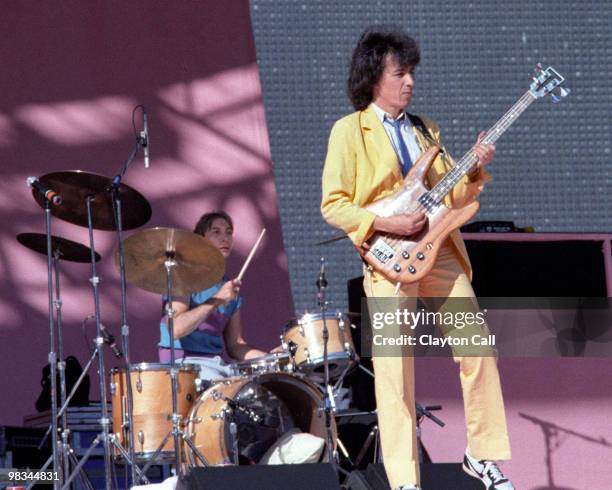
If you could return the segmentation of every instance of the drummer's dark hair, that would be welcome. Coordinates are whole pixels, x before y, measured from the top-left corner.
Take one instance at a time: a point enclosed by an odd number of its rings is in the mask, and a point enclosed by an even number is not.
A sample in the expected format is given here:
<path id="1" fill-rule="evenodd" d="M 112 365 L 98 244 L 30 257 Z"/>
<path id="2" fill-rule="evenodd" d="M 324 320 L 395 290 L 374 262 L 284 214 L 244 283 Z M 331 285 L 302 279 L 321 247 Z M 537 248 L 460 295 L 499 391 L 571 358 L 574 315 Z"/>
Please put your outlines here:
<path id="1" fill-rule="evenodd" d="M 233 221 L 231 217 L 225 212 L 220 210 L 216 210 L 218 211 L 209 212 L 202 215 L 198 221 L 194 229 L 194 232 L 203 236 L 211 227 L 215 219 L 223 219 L 228 223 L 232 230 L 234 229 Z"/>

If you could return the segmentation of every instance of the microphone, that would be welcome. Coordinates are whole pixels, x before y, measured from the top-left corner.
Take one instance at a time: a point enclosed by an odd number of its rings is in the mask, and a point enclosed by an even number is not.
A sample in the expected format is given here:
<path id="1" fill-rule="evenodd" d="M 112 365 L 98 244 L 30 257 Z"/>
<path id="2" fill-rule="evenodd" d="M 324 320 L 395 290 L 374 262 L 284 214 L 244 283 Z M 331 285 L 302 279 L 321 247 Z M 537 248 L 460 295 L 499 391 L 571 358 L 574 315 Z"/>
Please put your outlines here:
<path id="1" fill-rule="evenodd" d="M 100 330 L 105 344 L 109 346 L 115 357 L 119 359 L 123 356 L 122 352 L 120 351 L 115 342 L 114 336 L 107 331 L 105 326 L 100 322 Z"/>
<path id="2" fill-rule="evenodd" d="M 326 288 L 328 284 L 325 275 L 325 258 L 321 256 L 321 266 L 319 276 L 316 283 L 318 289 Z"/>
<path id="3" fill-rule="evenodd" d="M 141 145 L 142 145 L 144 153 L 144 166 L 146 170 L 150 167 L 149 152 L 149 141 L 148 122 L 148 118 L 146 108 L 143 107 L 143 131 L 141 131 L 140 136 Z"/>
<path id="4" fill-rule="evenodd" d="M 54 191 L 48 188 L 40 182 L 38 178 L 33 176 L 29 176 L 26 180 L 27 185 L 32 188 L 38 191 L 43 197 L 56 206 L 62 204 L 62 197 Z"/>

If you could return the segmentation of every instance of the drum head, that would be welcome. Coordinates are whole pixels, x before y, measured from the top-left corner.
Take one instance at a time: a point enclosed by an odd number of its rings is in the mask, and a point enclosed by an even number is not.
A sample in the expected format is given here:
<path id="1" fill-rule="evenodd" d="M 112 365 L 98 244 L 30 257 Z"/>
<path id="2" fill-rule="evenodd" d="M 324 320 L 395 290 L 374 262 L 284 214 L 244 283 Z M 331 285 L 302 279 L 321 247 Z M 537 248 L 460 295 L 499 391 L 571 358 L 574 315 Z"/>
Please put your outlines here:
<path id="1" fill-rule="evenodd" d="M 246 384 L 238 393 L 235 399 L 255 416 L 243 410 L 234 410 L 234 421 L 237 425 L 239 460 L 241 464 L 258 463 L 269 448 L 285 433 L 297 427 L 301 432 L 309 433 L 325 438 L 324 420 L 321 413 L 322 399 L 317 390 L 300 379 L 284 375 L 271 374 L 260 376 Z M 226 443 L 228 448 L 232 447 L 231 434 L 226 433 Z"/>
<path id="2" fill-rule="evenodd" d="M 234 461 L 233 439 L 230 424 L 236 424 L 236 435 L 239 464 L 257 464 L 271 447 L 287 432 L 294 429 L 325 439 L 326 437 L 322 395 L 314 385 L 295 376 L 279 373 L 268 373 L 248 379 L 235 378 L 227 379 L 209 388 L 202 397 L 202 404 L 195 408 L 198 414 L 192 413 L 188 436 L 194 435 L 193 441 L 211 464 L 227 464 Z M 225 399 L 232 415 L 225 416 L 219 431 L 209 429 L 207 425 L 214 424 L 213 417 L 208 416 L 207 405 L 212 405 L 214 400 Z M 216 431 L 220 438 L 215 448 L 210 448 L 211 441 L 205 439 L 214 437 Z M 196 465 L 200 462 L 192 460 Z"/>

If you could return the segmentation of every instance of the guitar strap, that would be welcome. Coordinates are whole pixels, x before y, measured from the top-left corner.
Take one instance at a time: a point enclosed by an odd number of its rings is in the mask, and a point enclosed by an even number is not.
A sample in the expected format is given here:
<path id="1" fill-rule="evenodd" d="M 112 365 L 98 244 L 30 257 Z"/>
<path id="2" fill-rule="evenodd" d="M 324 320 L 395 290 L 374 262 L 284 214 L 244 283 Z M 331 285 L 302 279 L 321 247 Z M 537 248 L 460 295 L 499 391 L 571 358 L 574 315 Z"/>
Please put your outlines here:
<path id="1" fill-rule="evenodd" d="M 406 113 L 408 117 L 411 122 L 421 133 L 426 139 L 435 144 L 438 145 L 433 136 L 425 125 L 422 119 L 418 116 L 410 113 Z"/>
<path id="2" fill-rule="evenodd" d="M 408 117 L 411 122 L 420 132 L 428 141 L 435 145 L 440 146 L 440 155 L 443 155 L 445 152 L 445 148 L 441 147 L 439 142 L 436 141 L 432 134 L 426 126 L 423 121 L 419 116 L 412 114 L 406 113 Z"/>

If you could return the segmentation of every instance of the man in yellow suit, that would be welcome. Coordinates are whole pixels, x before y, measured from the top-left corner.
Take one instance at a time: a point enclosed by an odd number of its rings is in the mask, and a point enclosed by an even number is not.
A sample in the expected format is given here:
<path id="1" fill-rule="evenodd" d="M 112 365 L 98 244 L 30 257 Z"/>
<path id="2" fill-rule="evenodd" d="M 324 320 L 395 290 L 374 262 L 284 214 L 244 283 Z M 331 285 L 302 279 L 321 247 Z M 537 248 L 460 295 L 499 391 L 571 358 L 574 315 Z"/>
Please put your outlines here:
<path id="1" fill-rule="evenodd" d="M 343 230 L 358 249 L 363 250 L 369 237 L 375 232 L 406 236 L 414 235 L 426 225 L 427 216 L 422 212 L 383 217 L 367 210 L 366 206 L 391 194 L 400 187 L 413 162 L 434 143 L 442 147 L 438 125 L 429 119 L 409 115 L 404 111 L 411 101 L 415 84 L 414 71 L 421 58 L 417 42 L 402 31 L 374 27 L 363 32 L 353 53 L 348 77 L 348 93 L 356 112 L 337 121 L 332 128 L 322 179 L 322 215 L 328 223 Z M 495 460 L 511 459 L 503 400 L 495 356 L 460 356 L 455 353 L 455 361 L 459 363 L 467 429 L 468 444 L 462 466 L 469 475 L 481 480 L 488 490 L 514 490 L 513 486 L 496 465 Z M 391 356 L 374 356 L 375 389 L 383 458 L 388 479 L 393 489 L 419 489 L 419 481 L 414 390 L 414 358 L 409 355 Z M 433 269 L 419 282 L 397 286 L 378 273 L 364 267 L 364 288 L 369 298 L 416 297 L 442 298 L 443 303 L 436 306 L 439 310 L 445 309 L 444 298 L 467 298 L 477 306 L 471 283 L 471 266 L 461 235 L 456 229 L 441 248 Z M 447 205 L 461 207 L 475 200 L 490 176 L 484 168 L 494 157 L 495 147 L 479 143 L 482 132 L 473 149 L 478 158 L 477 165 L 455 187 L 449 195 Z M 435 159 L 427 177 L 428 185 L 435 185 L 455 163 L 446 151 Z"/>

